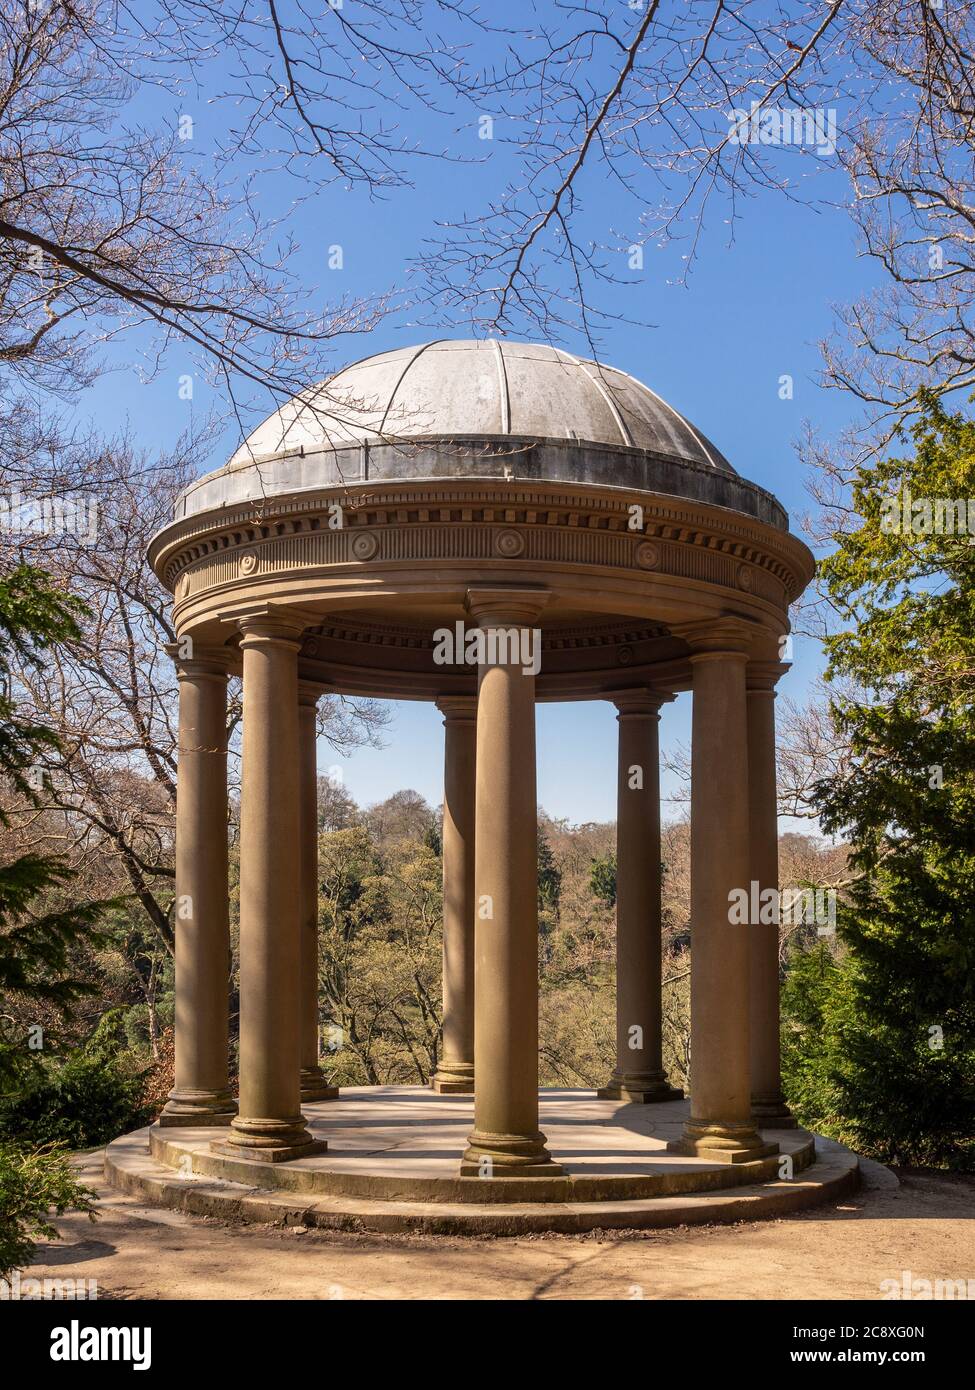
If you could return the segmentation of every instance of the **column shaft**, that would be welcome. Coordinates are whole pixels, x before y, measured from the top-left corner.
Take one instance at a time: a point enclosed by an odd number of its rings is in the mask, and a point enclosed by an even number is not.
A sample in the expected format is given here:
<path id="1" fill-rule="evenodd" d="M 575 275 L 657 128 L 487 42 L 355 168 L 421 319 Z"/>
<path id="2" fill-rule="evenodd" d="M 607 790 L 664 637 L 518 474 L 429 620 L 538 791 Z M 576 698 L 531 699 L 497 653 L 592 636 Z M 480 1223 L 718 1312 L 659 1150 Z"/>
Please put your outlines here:
<path id="1" fill-rule="evenodd" d="M 474 1088 L 474 971 L 476 698 L 460 696 L 443 698 L 436 703 L 443 714 L 445 729 L 443 841 L 443 1024 L 441 1060 L 430 1087 L 437 1093 L 471 1093 Z"/>
<path id="2" fill-rule="evenodd" d="M 301 682 L 299 687 L 300 861 L 301 939 L 301 1045 L 300 1096 L 303 1103 L 338 1098 L 339 1090 L 329 1084 L 320 1065 L 319 1052 L 318 943 L 317 712 L 318 688 Z"/>
<path id="3" fill-rule="evenodd" d="M 476 765 L 475 890 L 475 1124 L 461 1168 L 462 1175 L 560 1176 L 562 1170 L 552 1162 L 539 1128 L 538 1063 L 537 825 L 533 670 L 525 658 L 541 635 L 531 628 L 540 606 L 534 595 L 525 602 L 471 594 L 468 607 L 484 633 L 488 654 L 479 666 Z"/>
<path id="4" fill-rule="evenodd" d="M 750 926 L 751 1084 L 753 1118 L 764 1128 L 790 1128 L 796 1125 L 781 1091 L 779 988 L 779 923 L 757 921 Z M 747 695 L 749 811 L 751 847 L 751 880 L 758 885 L 759 901 L 765 890 L 779 891 L 774 699 L 774 674 L 770 676 L 749 665 Z"/>
<path id="5" fill-rule="evenodd" d="M 617 698 L 619 734 L 618 739 L 616 951 L 617 1053 L 615 1069 L 607 1086 L 598 1092 L 600 1097 L 640 1103 L 681 1098 L 683 1093 L 668 1084 L 662 1064 L 661 980 L 661 879 L 658 727 L 660 698 L 645 691 L 632 691 Z"/>
<path id="6" fill-rule="evenodd" d="M 691 1116 L 675 1149 L 715 1160 L 739 1163 L 775 1152 L 775 1146 L 764 1144 L 751 1119 L 749 1053 L 749 926 L 730 922 L 732 895 L 748 889 L 750 877 L 745 671 L 746 653 L 740 649 L 693 650 L 691 866 Z"/>
<path id="7" fill-rule="evenodd" d="M 311 1139 L 300 1111 L 301 963 L 300 823 L 297 658 L 301 627 L 280 617 L 241 620 L 243 663 L 243 743 L 240 857 L 240 1112 L 232 1123 L 227 1141 L 215 1147 L 236 1157 L 279 1162 L 321 1150 L 324 1146 Z"/>
<path id="8" fill-rule="evenodd" d="M 230 947 L 228 891 L 226 669 L 219 658 L 184 660 L 172 649 L 178 668 L 179 696 L 178 782 L 176 811 L 175 1004 L 175 1084 L 159 1121 L 163 1125 L 228 1125 L 236 1111 L 228 1080 Z"/>

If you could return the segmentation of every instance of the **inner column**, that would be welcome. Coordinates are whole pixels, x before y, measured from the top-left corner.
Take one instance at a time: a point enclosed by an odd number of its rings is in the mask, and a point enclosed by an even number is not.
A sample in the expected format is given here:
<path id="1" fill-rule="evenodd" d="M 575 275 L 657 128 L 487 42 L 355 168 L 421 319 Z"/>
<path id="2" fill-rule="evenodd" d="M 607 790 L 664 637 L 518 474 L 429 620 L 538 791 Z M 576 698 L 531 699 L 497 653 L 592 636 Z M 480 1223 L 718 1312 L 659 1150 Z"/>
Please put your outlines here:
<path id="1" fill-rule="evenodd" d="M 469 1176 L 559 1176 L 563 1170 L 552 1160 L 539 1129 L 538 1064 L 537 821 L 534 690 L 541 632 L 534 626 L 547 597 L 543 590 L 469 590 L 467 607 L 480 632 L 476 764 L 475 869 L 475 1123 L 460 1170 Z"/>
<path id="2" fill-rule="evenodd" d="M 329 1084 L 320 1065 L 319 1047 L 318 970 L 318 837 L 317 810 L 317 706 L 321 689 L 310 682 L 300 681 L 298 687 L 300 802 L 301 1000 L 301 1046 L 300 1097 L 302 1102 L 315 1102 L 339 1097 L 339 1089 Z"/>
<path id="3" fill-rule="evenodd" d="M 661 941 L 661 867 L 659 777 L 659 711 L 664 698 L 647 690 L 630 690 L 613 697 L 618 713 L 616 959 L 617 1063 L 606 1087 L 598 1091 L 599 1097 L 637 1103 L 680 1099 L 684 1093 L 668 1084 L 662 1060 Z"/>
<path id="4" fill-rule="evenodd" d="M 443 866 L 443 1023 L 441 1059 L 430 1086 L 437 1093 L 471 1093 L 474 1088 L 474 999 L 475 825 L 476 697 L 450 696 L 437 699 L 437 707 L 444 716 L 445 736 L 444 765 Z"/>
<path id="5" fill-rule="evenodd" d="M 775 724 L 775 682 L 786 668 L 778 663 L 750 662 L 747 669 L 748 772 L 749 784 L 751 859 L 751 880 L 758 885 L 759 898 L 767 890 L 779 891 Z M 756 1122 L 765 1128 L 793 1128 L 796 1124 L 781 1089 L 780 1035 L 779 923 L 756 921 L 750 925 L 751 1053 L 752 1114 Z"/>

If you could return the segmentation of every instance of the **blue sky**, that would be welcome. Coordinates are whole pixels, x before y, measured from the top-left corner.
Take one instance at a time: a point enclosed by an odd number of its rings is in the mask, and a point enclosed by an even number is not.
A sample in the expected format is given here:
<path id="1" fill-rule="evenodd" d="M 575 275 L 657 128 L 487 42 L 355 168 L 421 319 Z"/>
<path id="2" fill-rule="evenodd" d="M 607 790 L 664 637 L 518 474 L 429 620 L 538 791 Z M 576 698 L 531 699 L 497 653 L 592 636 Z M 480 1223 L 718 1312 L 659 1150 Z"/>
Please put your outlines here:
<path id="1" fill-rule="evenodd" d="M 686 244 L 647 250 L 644 269 L 627 288 L 608 294 L 608 306 L 653 324 L 649 328 L 621 322 L 602 331 L 602 357 L 652 386 L 710 436 L 743 475 L 774 492 L 789 510 L 795 530 L 809 503 L 794 446 L 807 421 L 825 436 L 834 435 L 853 414 L 852 400 L 818 386 L 819 340 L 831 332 L 833 305 L 857 297 L 876 280 L 876 272 L 858 255 L 852 223 L 841 202 L 849 196 L 844 178 L 826 160 L 791 154 L 818 175 L 812 182 L 819 202 L 796 205 L 768 192 L 740 204 L 732 242 L 725 207 L 713 204 L 689 284 L 677 284 Z M 502 141 L 480 142 L 469 120 L 450 137 L 454 153 L 485 162 L 445 166 L 435 161 L 416 161 L 417 187 L 378 203 L 335 186 L 303 203 L 291 226 L 301 246 L 295 265 L 315 302 L 409 284 L 408 263 L 433 231 L 433 219 L 472 211 L 499 187 L 507 155 Z M 538 708 L 539 801 L 549 813 L 575 822 L 610 819 L 615 815 L 615 725 L 613 708 L 585 703 Z M 140 339 L 127 338 L 109 373 L 85 395 L 79 414 L 109 433 L 127 421 L 136 439 L 146 447 L 167 446 L 195 416 L 226 409 L 226 400 L 198 374 L 191 404 L 177 397 L 178 378 L 194 366 L 180 344 L 170 348 L 154 381 L 143 383 L 133 351 Z M 341 765 L 350 791 L 365 805 L 410 785 L 434 802 L 440 799 L 440 717 L 432 707 L 396 703 L 384 750 L 362 750 L 344 761 L 322 745 L 320 766 Z M 444 321 L 436 329 L 407 307 L 384 322 L 375 333 L 336 344 L 334 364 L 430 337 L 471 336 L 467 323 Z M 208 147 L 219 134 L 219 116 L 205 100 L 159 96 L 143 105 L 147 118 L 171 121 L 188 112 L 196 125 L 187 157 L 207 161 Z M 633 208 L 596 171 L 590 177 L 589 223 L 604 233 L 633 223 Z M 818 649 L 798 641 L 793 668 L 779 688 L 797 700 L 821 667 Z M 688 739 L 690 701 L 683 697 L 664 711 L 661 734 L 665 745 Z M 280 174 L 268 173 L 257 189 L 267 212 L 295 198 L 295 186 Z M 237 440 L 229 427 L 206 466 L 223 463 Z M 344 269 L 327 269 L 328 246 L 343 246 Z M 794 399 L 780 399 L 779 378 L 788 372 L 794 379 Z M 585 342 L 569 338 L 564 345 L 585 353 Z"/>

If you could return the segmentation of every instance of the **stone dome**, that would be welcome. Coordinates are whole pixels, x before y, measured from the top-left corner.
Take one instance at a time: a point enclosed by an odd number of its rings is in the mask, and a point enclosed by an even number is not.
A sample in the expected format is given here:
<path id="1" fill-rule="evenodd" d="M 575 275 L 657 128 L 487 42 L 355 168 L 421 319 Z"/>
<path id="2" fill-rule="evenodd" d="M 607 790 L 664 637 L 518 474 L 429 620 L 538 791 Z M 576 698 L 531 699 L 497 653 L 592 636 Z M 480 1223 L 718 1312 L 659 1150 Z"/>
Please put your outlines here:
<path id="1" fill-rule="evenodd" d="M 442 340 L 396 349 L 357 361 L 314 388 L 293 398 L 262 423 L 231 460 L 232 464 L 293 452 L 339 448 L 374 440 L 530 437 L 637 449 L 733 475 L 736 470 L 692 424 L 645 385 L 622 371 L 547 345 L 488 339 L 484 340 Z"/>
<path id="2" fill-rule="evenodd" d="M 649 388 L 622 371 L 547 345 L 487 339 L 434 341 L 366 357 L 289 400 L 257 427 L 225 466 L 192 482 L 177 502 L 176 519 L 269 499 L 370 482 L 414 483 L 450 479 L 499 479 L 567 484 L 675 497 L 744 513 L 778 529 L 789 529 L 785 511 L 771 494 L 742 477 L 699 430 Z"/>

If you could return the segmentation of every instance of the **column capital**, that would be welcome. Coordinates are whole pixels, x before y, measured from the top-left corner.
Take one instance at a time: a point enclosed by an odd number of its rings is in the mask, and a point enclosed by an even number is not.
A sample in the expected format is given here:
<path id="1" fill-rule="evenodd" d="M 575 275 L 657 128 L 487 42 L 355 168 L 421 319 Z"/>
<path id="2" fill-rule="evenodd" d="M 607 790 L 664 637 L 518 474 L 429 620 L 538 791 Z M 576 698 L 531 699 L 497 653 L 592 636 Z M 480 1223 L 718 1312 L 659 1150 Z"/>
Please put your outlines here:
<path id="1" fill-rule="evenodd" d="M 304 621 L 298 621 L 291 615 L 271 611 L 266 613 L 244 615 L 236 620 L 236 625 L 241 635 L 240 647 L 268 644 L 284 645 L 298 653 L 300 649 L 305 625 Z"/>
<path id="2" fill-rule="evenodd" d="M 616 692 L 611 692 L 605 697 L 617 707 L 618 719 L 633 717 L 650 717 L 659 720 L 659 712 L 662 704 L 672 701 L 675 697 L 672 693 L 666 693 L 647 688 L 634 688 Z"/>
<path id="3" fill-rule="evenodd" d="M 468 589 L 465 604 L 467 611 L 479 626 L 527 626 L 534 623 L 550 599 L 549 591 L 541 588 L 507 588 L 500 586 Z"/>
<path id="4" fill-rule="evenodd" d="M 244 642 L 279 641 L 294 644 L 298 650 L 305 630 L 314 619 L 302 611 L 285 605 L 268 602 L 261 602 L 244 608 L 219 614 L 222 622 L 233 625 L 242 636 Z"/>
<path id="5" fill-rule="evenodd" d="M 323 687 L 316 682 L 298 679 L 298 702 L 300 708 L 310 708 L 316 711 L 318 702 L 324 692 Z"/>
<path id="6" fill-rule="evenodd" d="M 749 696 L 768 696 L 775 697 L 775 687 L 778 681 L 790 668 L 788 663 L 761 661 L 749 661 L 746 670 L 746 691 Z"/>
<path id="7" fill-rule="evenodd" d="M 684 640 L 690 648 L 690 659 L 692 663 L 698 660 L 727 657 L 740 657 L 745 660 L 750 656 L 754 643 L 764 636 L 764 631 L 758 624 L 734 615 L 723 615 L 714 619 L 684 624 L 674 624 L 671 629 L 674 635 Z"/>
<path id="8" fill-rule="evenodd" d="M 190 638 L 192 655 L 183 655 L 185 642 L 181 641 L 165 644 L 164 649 L 175 665 L 178 680 L 203 677 L 226 681 L 229 675 L 229 667 L 233 654 L 222 648 L 204 646 L 194 643 Z"/>
<path id="9" fill-rule="evenodd" d="M 436 698 L 434 702 L 437 708 L 444 717 L 444 723 L 475 723 L 477 712 L 477 698 L 472 695 L 445 695 Z"/>

